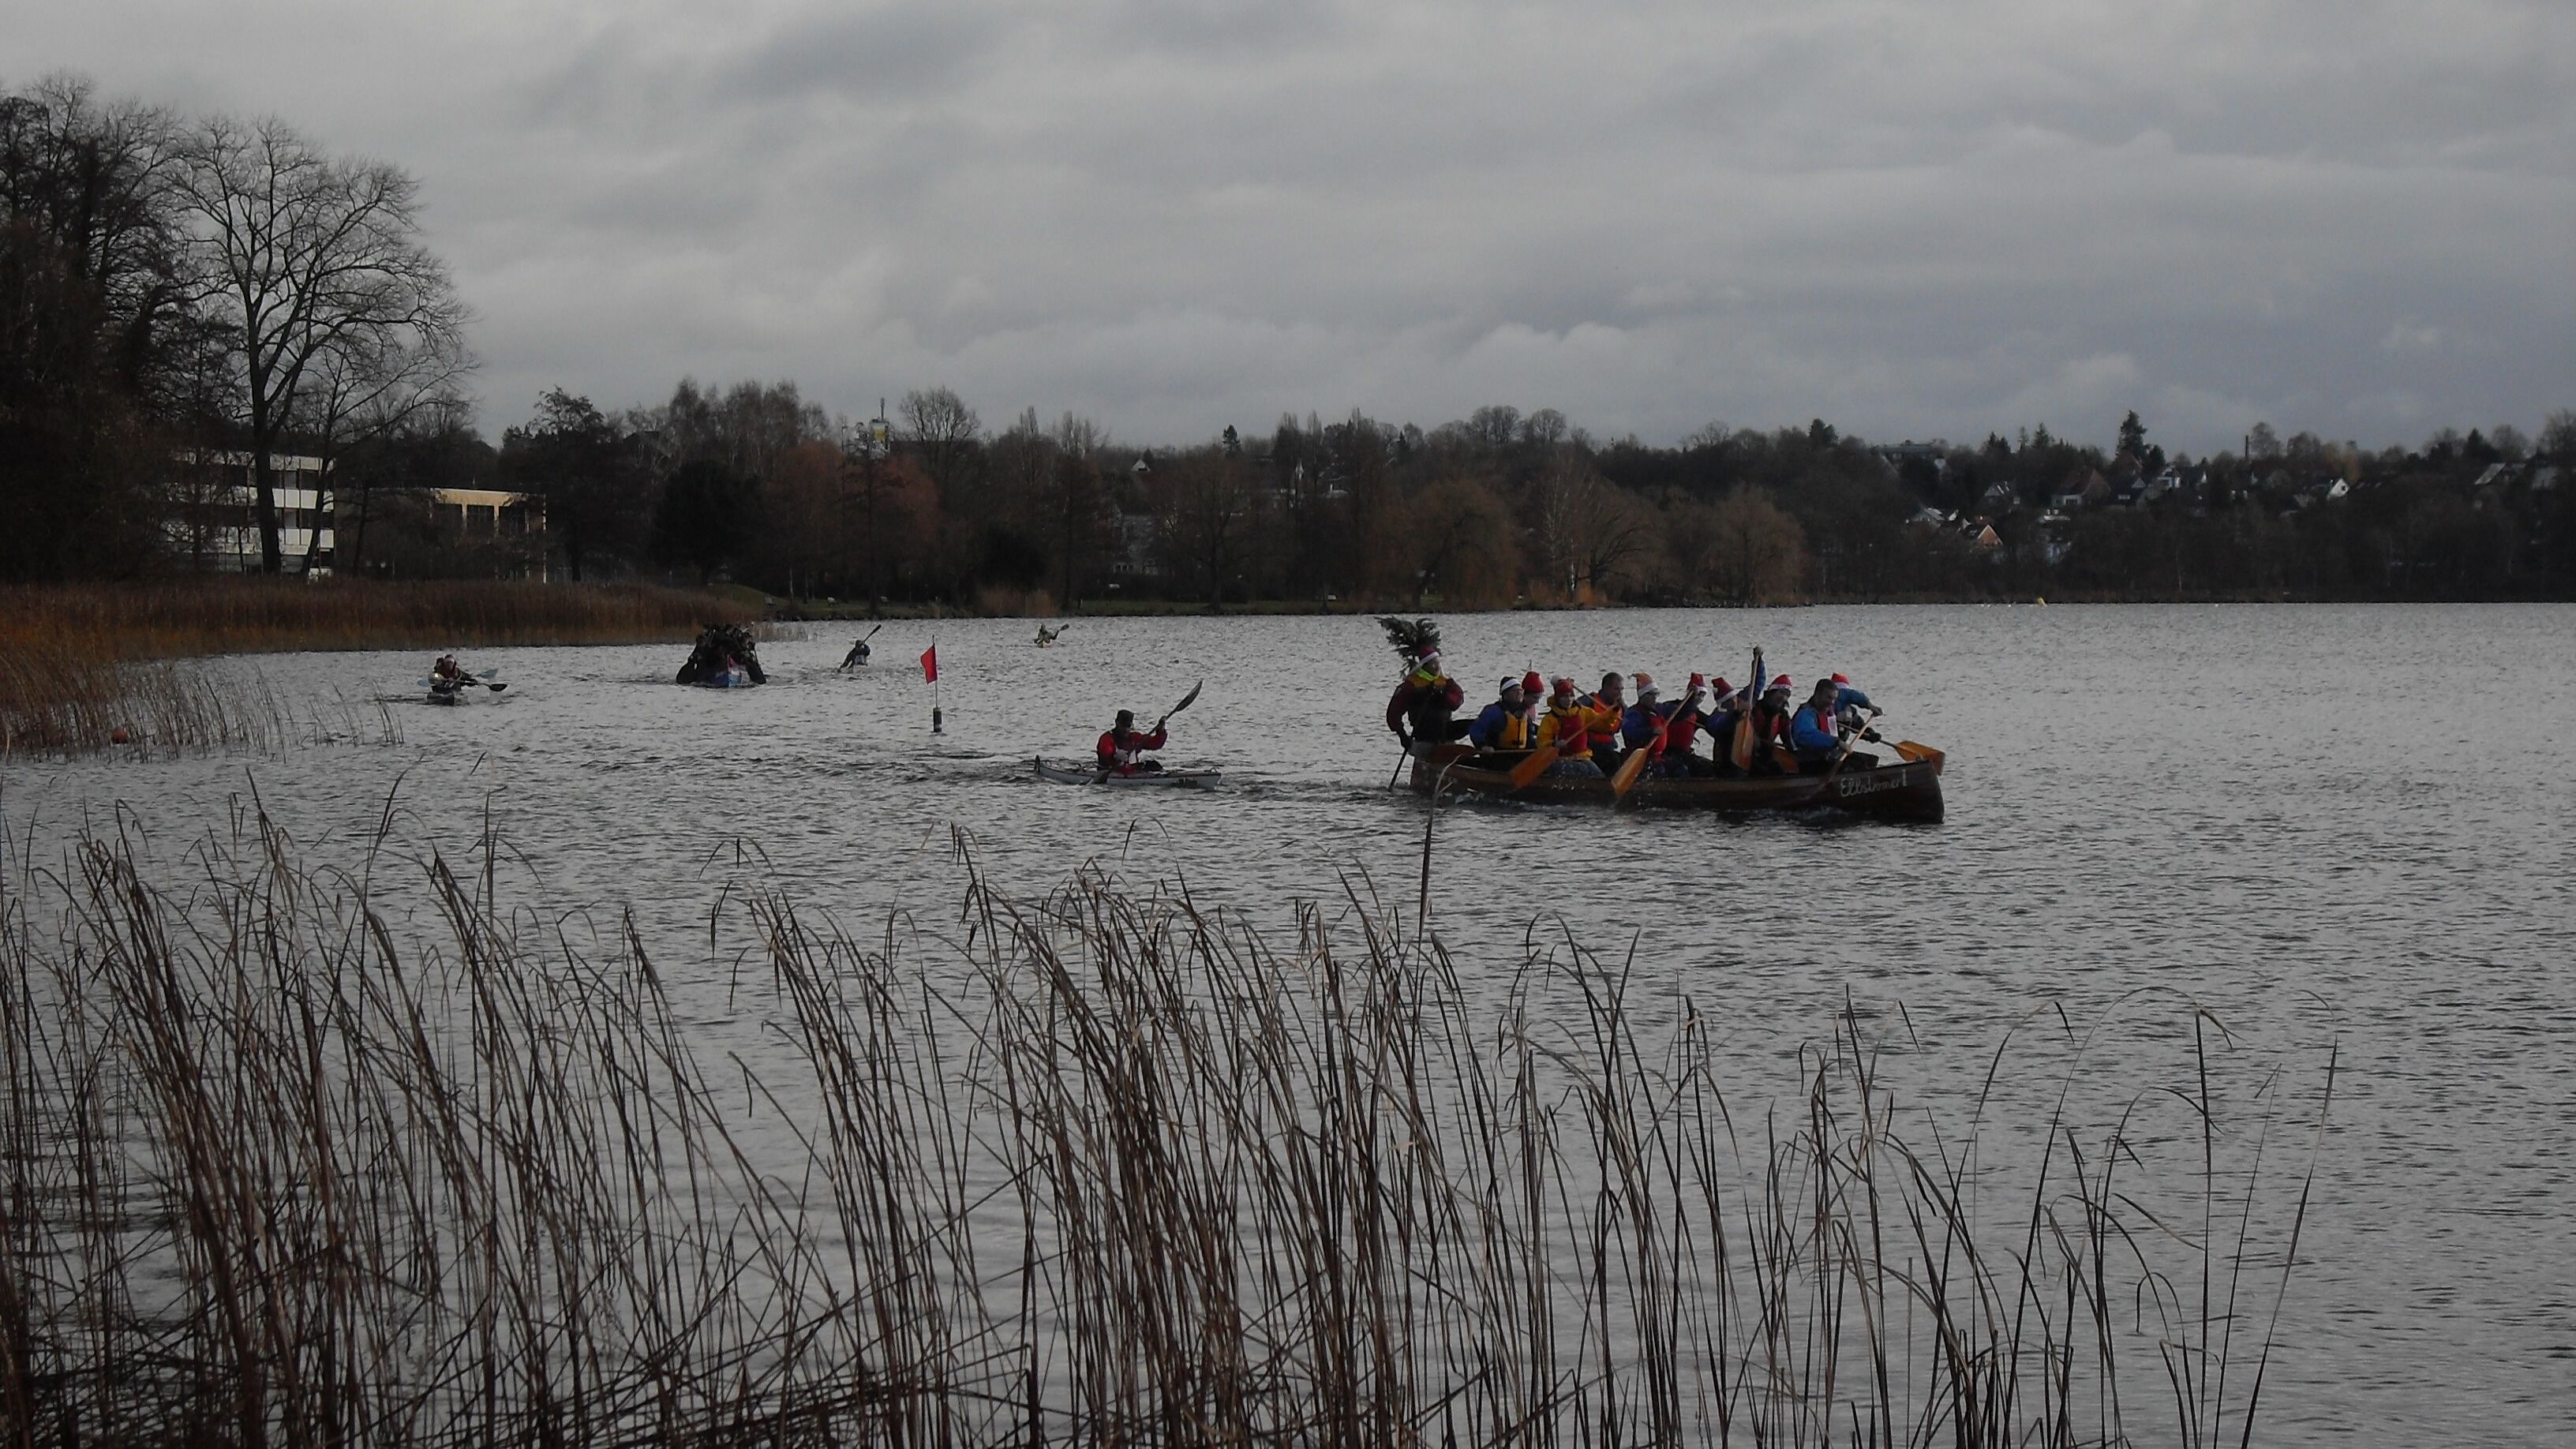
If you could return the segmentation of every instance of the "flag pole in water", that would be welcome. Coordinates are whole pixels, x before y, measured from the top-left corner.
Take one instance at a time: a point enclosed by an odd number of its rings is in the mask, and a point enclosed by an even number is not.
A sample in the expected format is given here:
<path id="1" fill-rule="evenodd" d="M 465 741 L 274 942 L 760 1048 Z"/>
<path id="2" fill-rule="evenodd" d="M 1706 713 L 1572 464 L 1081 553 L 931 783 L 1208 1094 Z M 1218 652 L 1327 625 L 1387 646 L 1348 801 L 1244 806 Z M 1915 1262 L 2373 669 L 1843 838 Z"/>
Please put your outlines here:
<path id="1" fill-rule="evenodd" d="M 935 735 L 943 733 L 943 724 L 938 683 L 939 677 L 935 638 L 920 658 L 925 677 L 934 686 L 934 703 L 931 732 Z"/>

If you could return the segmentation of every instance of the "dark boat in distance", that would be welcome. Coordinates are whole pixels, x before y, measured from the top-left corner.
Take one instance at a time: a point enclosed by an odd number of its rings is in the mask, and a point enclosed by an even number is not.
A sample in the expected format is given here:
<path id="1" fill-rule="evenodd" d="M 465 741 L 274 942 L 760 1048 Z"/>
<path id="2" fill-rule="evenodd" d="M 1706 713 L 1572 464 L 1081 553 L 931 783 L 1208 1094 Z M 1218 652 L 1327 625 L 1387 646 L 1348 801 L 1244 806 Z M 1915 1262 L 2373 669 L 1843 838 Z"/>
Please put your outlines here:
<path id="1" fill-rule="evenodd" d="M 1623 799 L 1614 794 L 1611 779 L 1543 776 L 1515 789 L 1509 770 L 1525 756 L 1514 753 L 1486 754 L 1460 743 L 1413 747 L 1412 788 L 1418 793 L 1463 793 L 1549 804 L 1580 804 L 1731 812 L 1828 810 L 1893 820 L 1938 823 L 1945 815 L 1939 780 L 1945 759 L 1942 752 L 1908 742 L 1900 750 L 1901 760 L 1870 768 L 1841 770 L 1830 776 L 1790 776 L 1719 779 L 1640 777 Z"/>

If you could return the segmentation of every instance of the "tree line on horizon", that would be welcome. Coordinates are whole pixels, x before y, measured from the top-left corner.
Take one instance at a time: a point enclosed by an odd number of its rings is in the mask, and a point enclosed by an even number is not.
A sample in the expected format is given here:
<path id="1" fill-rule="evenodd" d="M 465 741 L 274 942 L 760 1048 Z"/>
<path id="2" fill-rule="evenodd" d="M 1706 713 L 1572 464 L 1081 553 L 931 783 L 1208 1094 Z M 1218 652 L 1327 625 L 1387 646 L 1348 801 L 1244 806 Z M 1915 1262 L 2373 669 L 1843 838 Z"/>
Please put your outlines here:
<path id="1" fill-rule="evenodd" d="M 2106 597 L 2516 598 L 2576 596 L 2576 410 L 2554 413 L 2534 439 L 2513 428 L 2437 432 L 2420 447 L 2373 452 L 2256 426 L 2242 451 L 2170 457 L 2131 411 L 2104 445 L 2071 442 L 2042 427 L 1976 444 L 1875 447 L 1824 422 L 1766 431 L 1709 425 L 1672 447 L 1596 439 L 1555 410 L 1489 406 L 1430 430 L 1353 413 L 1337 421 L 1289 415 L 1249 438 L 1231 426 L 1192 446 L 1122 444 L 1088 418 L 1023 411 L 996 431 L 950 387 L 910 391 L 886 420 L 835 420 L 788 381 L 712 388 L 684 379 L 665 402 L 609 410 L 557 388 L 492 449 L 469 437 L 387 438 L 351 461 L 353 483 L 420 471 L 425 452 L 547 501 L 551 552 L 571 577 L 729 577 L 777 594 L 1019 612 L 1146 597 L 1224 606 L 1256 600 L 1481 608 L 1523 603 L 1774 604 L 1829 598 Z"/>
<path id="2" fill-rule="evenodd" d="M 607 407 L 558 387 L 491 445 L 465 397 L 470 314 L 420 235 L 418 184 L 396 166 L 328 153 L 287 126 L 100 101 L 85 81 L 55 77 L 0 95 L 0 508 L 0 579 L 116 578 L 180 566 L 170 540 L 205 499 L 206 455 L 251 458 L 262 568 L 288 570 L 270 457 L 290 450 L 324 460 L 342 573 L 728 578 L 785 595 L 1040 612 L 1120 597 L 1469 607 L 1590 602 L 1771 604 L 1826 598 L 2137 597 L 2576 598 L 2576 410 L 2553 413 L 2533 438 L 2508 425 L 2375 452 L 2257 426 L 2239 452 L 2169 457 L 2133 411 L 2098 445 L 2035 428 L 1970 444 L 1872 445 L 1823 421 L 1765 431 L 1710 424 L 1670 447 L 1594 437 L 1555 409 L 1491 405 L 1436 427 L 1311 413 L 1181 446 L 1121 444 L 1091 419 L 1023 410 L 997 429 L 945 385 L 909 391 L 889 419 L 836 420 L 791 382 L 679 383 L 663 402 Z M 436 487 L 496 487 L 542 498 L 545 528 L 522 536 L 464 536 L 425 501 Z"/>

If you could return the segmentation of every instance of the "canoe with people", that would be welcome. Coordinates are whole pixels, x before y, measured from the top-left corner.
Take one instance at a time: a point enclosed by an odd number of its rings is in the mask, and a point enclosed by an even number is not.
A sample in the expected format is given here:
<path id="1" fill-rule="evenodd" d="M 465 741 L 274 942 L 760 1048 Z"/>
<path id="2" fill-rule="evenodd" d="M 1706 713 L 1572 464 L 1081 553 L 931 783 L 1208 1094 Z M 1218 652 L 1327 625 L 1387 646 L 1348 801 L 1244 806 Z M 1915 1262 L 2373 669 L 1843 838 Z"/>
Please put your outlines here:
<path id="1" fill-rule="evenodd" d="M 1842 672 L 1818 677 L 1801 704 L 1789 675 L 1769 675 L 1760 649 L 1755 651 L 1751 683 L 1741 689 L 1696 672 L 1670 702 L 1650 674 L 1609 673 L 1589 692 L 1565 675 L 1543 684 L 1535 671 L 1499 681 L 1495 698 L 1470 721 L 1457 718 L 1465 691 L 1442 667 L 1432 620 L 1380 619 L 1406 669 L 1386 709 L 1386 724 L 1403 742 L 1416 792 L 1461 791 L 1526 800 L 1739 812 L 1830 810 L 1885 818 L 1939 822 L 1944 752 L 1912 741 L 1886 742 L 1874 726 L 1881 709 Z M 1893 761 L 1860 747 L 1888 743 Z"/>
<path id="2" fill-rule="evenodd" d="M 690 656 L 677 673 L 676 683 L 711 688 L 739 688 L 764 684 L 767 678 L 758 658 L 755 638 L 749 628 L 735 624 L 708 625 L 695 640 Z"/>

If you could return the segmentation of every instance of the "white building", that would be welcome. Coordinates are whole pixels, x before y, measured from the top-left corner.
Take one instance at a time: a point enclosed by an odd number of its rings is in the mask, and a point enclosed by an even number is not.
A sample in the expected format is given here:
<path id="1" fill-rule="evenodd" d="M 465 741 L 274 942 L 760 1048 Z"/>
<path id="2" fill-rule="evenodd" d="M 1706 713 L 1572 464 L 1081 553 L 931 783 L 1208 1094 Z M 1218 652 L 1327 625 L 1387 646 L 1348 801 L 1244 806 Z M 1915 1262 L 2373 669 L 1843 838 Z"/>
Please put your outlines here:
<path id="1" fill-rule="evenodd" d="M 217 571 L 258 571 L 263 563 L 253 453 L 185 450 L 179 453 L 178 504 L 168 528 L 174 550 L 198 568 Z M 311 455 L 269 455 L 282 565 L 286 572 L 329 572 L 335 544 L 324 461 Z"/>

